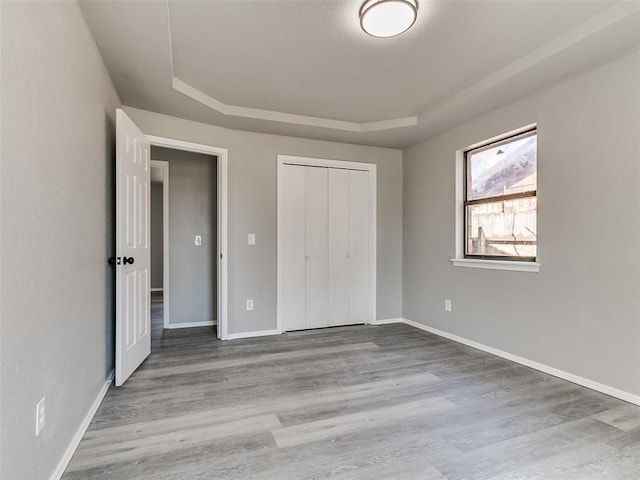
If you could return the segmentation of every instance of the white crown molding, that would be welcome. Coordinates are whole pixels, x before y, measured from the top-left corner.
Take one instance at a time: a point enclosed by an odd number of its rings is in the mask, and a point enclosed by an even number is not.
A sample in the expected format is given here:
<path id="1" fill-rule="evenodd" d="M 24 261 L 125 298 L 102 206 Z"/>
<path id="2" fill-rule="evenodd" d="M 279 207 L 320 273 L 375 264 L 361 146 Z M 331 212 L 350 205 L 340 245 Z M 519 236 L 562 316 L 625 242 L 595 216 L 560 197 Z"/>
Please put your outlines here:
<path id="1" fill-rule="evenodd" d="M 507 81 L 517 75 L 525 71 L 633 14 L 640 10 L 640 2 L 622 2 L 583 23 L 540 48 L 522 57 L 430 107 L 424 106 L 418 115 L 392 119 L 361 123 L 268 110 L 226 104 L 194 87 L 176 77 L 174 69 L 169 0 L 167 0 L 167 15 L 169 46 L 169 58 L 173 89 L 224 115 L 240 117 L 360 133 L 379 131 L 417 126 L 420 118 L 421 122 L 430 118 L 436 117 L 469 101 L 490 89 Z"/>
<path id="2" fill-rule="evenodd" d="M 172 82 L 173 89 L 180 92 L 196 101 L 225 115 L 301 125 L 354 132 L 367 132 L 414 126 L 418 123 L 417 116 L 408 117 L 363 123 L 352 122 L 280 112 L 226 104 L 208 95 L 174 76 Z"/>

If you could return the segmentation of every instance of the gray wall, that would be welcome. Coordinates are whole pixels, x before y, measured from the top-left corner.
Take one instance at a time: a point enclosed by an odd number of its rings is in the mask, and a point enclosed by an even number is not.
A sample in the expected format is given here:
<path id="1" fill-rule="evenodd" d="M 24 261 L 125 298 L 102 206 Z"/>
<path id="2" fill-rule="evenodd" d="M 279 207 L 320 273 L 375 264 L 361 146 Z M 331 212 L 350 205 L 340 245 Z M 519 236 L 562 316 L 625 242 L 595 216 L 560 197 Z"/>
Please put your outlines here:
<path id="1" fill-rule="evenodd" d="M 640 210 L 640 54 L 636 52 L 470 121 L 404 151 L 404 316 L 408 319 L 635 394 L 640 394 L 640 226 L 637 215 Z M 454 159 L 456 150 L 530 123 L 538 123 L 539 261 L 542 265 L 539 274 L 453 267 L 449 261 L 455 253 Z M 444 298 L 453 300 L 453 313 L 444 313 Z"/>
<path id="2" fill-rule="evenodd" d="M 228 212 L 229 216 L 229 334 L 276 329 L 276 196 L 277 154 L 284 154 L 373 163 L 377 164 L 378 181 L 377 288 L 377 315 L 380 319 L 402 317 L 402 151 L 231 130 L 127 107 L 126 111 L 145 133 L 226 148 L 229 152 Z M 245 301 L 248 297 L 255 300 L 254 311 L 245 311 Z M 247 233 L 256 233 L 256 246 L 247 246 Z"/>
<path id="3" fill-rule="evenodd" d="M 50 477 L 99 392 L 113 366 L 112 272 L 106 258 L 112 253 L 113 213 L 114 117 L 119 100 L 76 2 L 0 2 L 2 71 L 1 75 L 0 254 L 0 316 L 2 332 L 0 338 L 1 405 L 0 409 L 1 479 L 6 480 L 45 480 Z M 47 426 L 40 438 L 34 435 L 34 404 L 45 394 Z"/>
<path id="4" fill-rule="evenodd" d="M 202 322 L 210 322 L 217 318 L 217 165 L 216 157 L 192 152 L 152 147 L 150 156 L 154 160 L 169 161 L 169 307 L 171 324 Z M 195 246 L 195 235 L 202 236 L 202 246 Z"/>
<path id="5" fill-rule="evenodd" d="M 152 183 L 151 187 L 150 222 L 151 250 L 151 288 L 163 288 L 163 255 L 164 251 L 163 244 L 163 183 Z"/>

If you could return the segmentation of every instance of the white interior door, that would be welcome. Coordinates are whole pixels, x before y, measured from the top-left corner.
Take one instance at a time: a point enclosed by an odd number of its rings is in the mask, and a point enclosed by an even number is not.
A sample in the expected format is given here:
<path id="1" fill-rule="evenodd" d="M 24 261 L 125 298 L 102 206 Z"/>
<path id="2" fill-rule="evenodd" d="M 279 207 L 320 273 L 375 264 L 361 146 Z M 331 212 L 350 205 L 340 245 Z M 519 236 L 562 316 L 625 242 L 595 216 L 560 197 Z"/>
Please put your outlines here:
<path id="1" fill-rule="evenodd" d="M 306 328 L 317 328 L 329 326 L 328 303 L 328 169 L 320 167 L 305 167 L 306 173 L 306 321 Z"/>
<path id="2" fill-rule="evenodd" d="M 306 250 L 305 231 L 306 219 L 305 187 L 306 170 L 305 166 L 283 165 L 280 174 L 279 194 L 280 210 L 280 235 L 278 240 L 280 244 L 280 250 L 281 278 L 280 282 L 281 296 L 279 305 L 283 331 L 306 329 L 306 271 L 305 260 Z"/>
<path id="3" fill-rule="evenodd" d="M 119 108 L 116 114 L 116 256 L 116 367 L 115 378 L 117 386 L 121 386 L 151 352 L 150 319 L 150 243 L 149 236 L 150 218 L 150 145 L 146 137 L 127 115 Z"/>
<path id="4" fill-rule="evenodd" d="M 328 286 L 329 292 L 329 326 L 345 325 L 351 323 L 349 319 L 349 170 L 330 168 L 328 172 L 329 180 L 328 184 L 329 192 L 328 198 L 329 206 L 328 210 L 329 214 L 328 228 L 329 242 L 329 282 Z"/>
<path id="5" fill-rule="evenodd" d="M 349 173 L 349 299 L 350 304 L 349 319 L 350 323 L 368 323 L 370 316 L 370 241 L 369 180 L 369 172 L 352 170 Z"/>

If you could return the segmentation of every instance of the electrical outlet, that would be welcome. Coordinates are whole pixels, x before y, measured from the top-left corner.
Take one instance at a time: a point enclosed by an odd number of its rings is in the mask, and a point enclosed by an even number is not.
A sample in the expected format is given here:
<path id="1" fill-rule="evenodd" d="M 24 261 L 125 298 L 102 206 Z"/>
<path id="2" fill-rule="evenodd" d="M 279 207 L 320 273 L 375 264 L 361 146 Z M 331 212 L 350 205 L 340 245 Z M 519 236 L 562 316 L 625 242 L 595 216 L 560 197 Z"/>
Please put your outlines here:
<path id="1" fill-rule="evenodd" d="M 202 239 L 200 235 L 196 235 L 198 236 L 195 236 L 195 246 L 201 246 L 202 244 Z"/>
<path id="2" fill-rule="evenodd" d="M 246 310 L 248 311 L 252 311 L 254 308 L 254 303 L 253 299 L 247 299 L 246 302 Z"/>
<path id="3" fill-rule="evenodd" d="M 251 233 L 249 234 L 248 235 L 248 245 L 255 245 L 256 243 L 256 235 L 252 233 Z"/>
<path id="4" fill-rule="evenodd" d="M 451 300 L 447 299 L 445 299 L 445 311 L 447 312 L 451 312 L 452 310 L 452 304 Z"/>
<path id="5" fill-rule="evenodd" d="M 41 434 L 45 427 L 46 418 L 45 413 L 45 396 L 36 404 L 35 413 L 35 435 L 38 436 Z"/>

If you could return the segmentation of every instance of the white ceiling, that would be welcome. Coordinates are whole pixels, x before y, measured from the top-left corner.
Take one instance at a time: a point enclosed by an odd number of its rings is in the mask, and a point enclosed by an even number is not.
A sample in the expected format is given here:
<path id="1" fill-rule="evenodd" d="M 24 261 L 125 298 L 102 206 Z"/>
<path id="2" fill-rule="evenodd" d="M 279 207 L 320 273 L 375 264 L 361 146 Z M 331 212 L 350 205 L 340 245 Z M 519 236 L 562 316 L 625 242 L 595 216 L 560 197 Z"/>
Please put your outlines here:
<path id="1" fill-rule="evenodd" d="M 520 0 L 420 1 L 418 21 L 408 33 L 389 39 L 371 38 L 360 29 L 357 15 L 361 2 L 344 0 L 234 0 L 194 1 L 159 0 L 147 2 L 129 1 L 80 1 L 80 5 L 124 105 L 236 129 L 402 148 L 454 124 L 550 83 L 640 46 L 640 1 Z"/>

